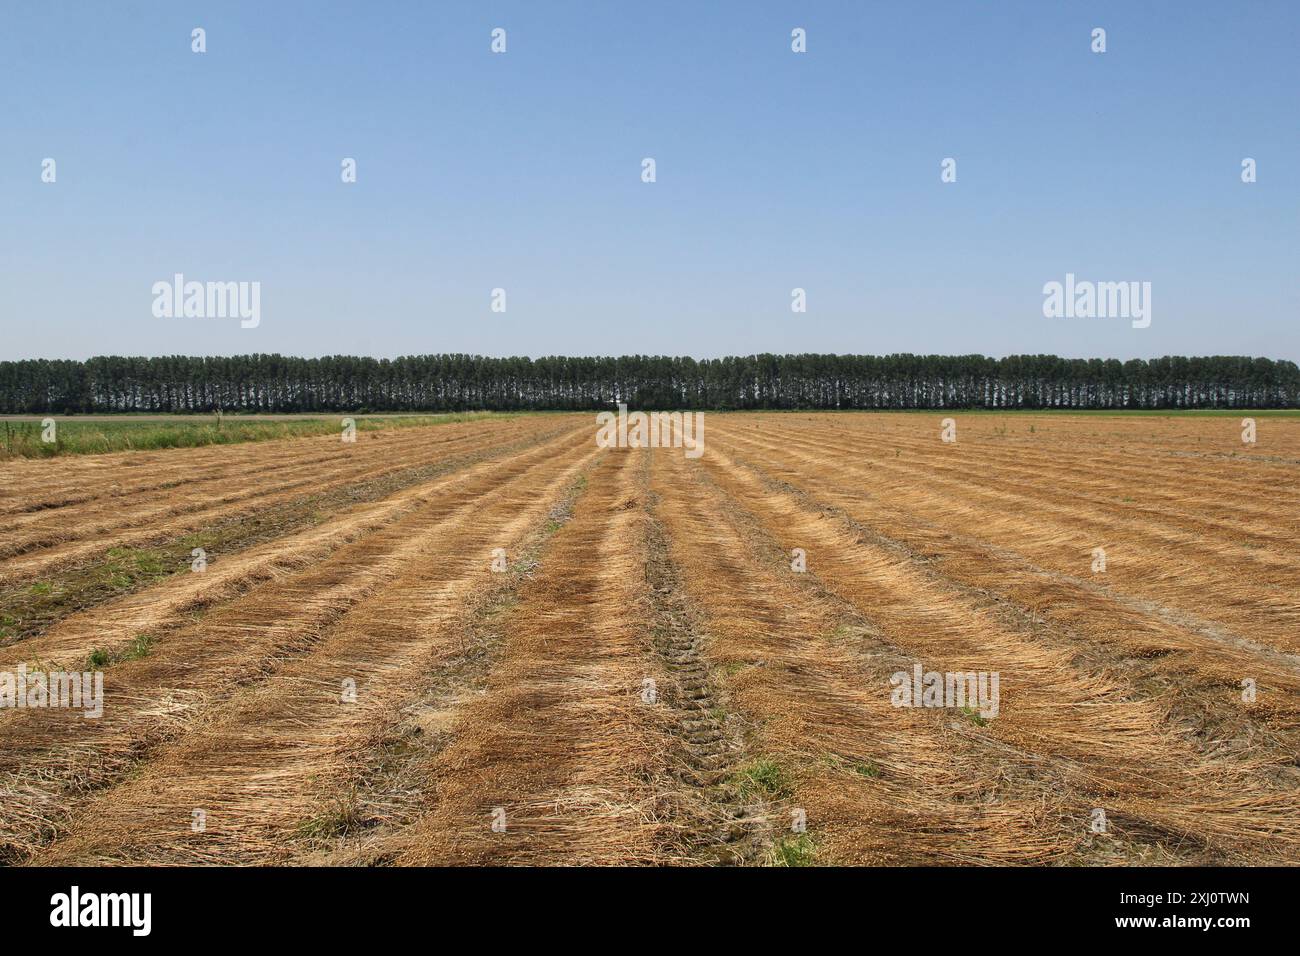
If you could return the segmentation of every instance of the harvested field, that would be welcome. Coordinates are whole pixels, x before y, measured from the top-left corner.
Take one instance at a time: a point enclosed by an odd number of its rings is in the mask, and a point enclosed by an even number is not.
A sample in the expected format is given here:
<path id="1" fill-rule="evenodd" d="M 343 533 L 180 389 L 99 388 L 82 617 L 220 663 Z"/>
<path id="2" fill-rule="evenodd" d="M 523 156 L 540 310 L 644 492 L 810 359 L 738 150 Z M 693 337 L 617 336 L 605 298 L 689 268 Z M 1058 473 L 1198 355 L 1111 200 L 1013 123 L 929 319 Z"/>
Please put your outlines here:
<path id="1" fill-rule="evenodd" d="M 598 447 L 592 414 L 479 418 L 331 436 L 0 462 L 0 797 L 0 860 L 13 865 L 807 865 L 1282 865 L 1300 862 L 1300 417 L 1260 416 L 1256 443 L 1243 443 L 1239 417 L 924 413 L 706 413 L 705 449 Z M 102 714 L 17 694 L 18 680 L 53 671 L 102 675 Z"/>

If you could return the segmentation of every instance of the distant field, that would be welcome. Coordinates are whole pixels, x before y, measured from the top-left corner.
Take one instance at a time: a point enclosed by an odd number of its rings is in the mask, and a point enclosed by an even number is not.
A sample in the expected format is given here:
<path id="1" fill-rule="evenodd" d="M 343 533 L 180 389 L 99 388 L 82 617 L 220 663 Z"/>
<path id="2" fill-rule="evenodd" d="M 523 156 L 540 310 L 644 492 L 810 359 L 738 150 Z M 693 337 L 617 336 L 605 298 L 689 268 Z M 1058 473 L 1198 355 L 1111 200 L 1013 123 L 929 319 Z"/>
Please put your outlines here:
<path id="1" fill-rule="evenodd" d="M 344 417 L 355 420 L 357 432 L 476 420 L 489 417 L 506 418 L 517 413 L 467 412 L 427 414 L 422 413 L 241 415 L 225 415 L 220 423 L 214 415 L 157 415 L 143 414 L 68 416 L 48 416 L 55 420 L 55 442 L 42 441 L 44 416 L 0 416 L 0 459 L 49 457 L 58 455 L 89 454 L 231 444 L 340 433 Z M 866 413 L 853 411 L 819 412 L 833 417 L 873 414 L 892 416 L 942 417 L 952 415 L 1015 419 L 1082 416 L 1088 418 L 1126 417 L 1169 419 L 1192 418 L 1300 418 L 1300 409 L 1270 410 L 1061 410 L 940 409 L 934 410 L 895 410 Z M 803 415 L 808 411 L 790 410 L 744 414 Z"/>
<path id="2" fill-rule="evenodd" d="M 339 414 L 315 415 L 225 415 L 219 422 L 216 416 L 179 415 L 49 416 L 54 422 L 54 442 L 43 441 L 43 417 L 0 417 L 0 457 L 45 457 L 74 454 L 96 454 L 134 450 L 149 450 L 231 444 L 341 433 L 343 418 L 352 418 L 358 431 L 430 425 L 506 416 L 496 412 L 414 415 L 357 415 Z"/>
<path id="3" fill-rule="evenodd" d="M 772 415 L 801 415 L 858 416 L 865 415 L 942 417 L 954 415 L 967 416 L 1004 416 L 1016 418 L 1062 418 L 1083 417 L 1088 418 L 1127 417 L 1161 418 L 1196 418 L 1200 417 L 1223 418 L 1300 418 L 1300 408 L 1288 409 L 1072 409 L 1065 408 L 1047 409 L 976 408 L 926 408 L 922 409 L 889 409 L 871 410 L 849 409 L 827 410 L 798 409 L 760 410 L 746 411 L 739 414 Z"/>
<path id="4" fill-rule="evenodd" d="M 334 416 L 300 424 L 325 433 L 299 441 L 0 462 L 0 672 L 42 668 L 103 673 L 103 716 L 42 707 L 0 710 L 0 862 L 56 864 L 1011 864 L 1282 864 L 1300 858 L 1300 420 L 1261 415 L 1253 444 L 1238 420 L 1253 415 L 706 413 L 703 455 L 692 460 L 680 449 L 597 448 L 593 415 L 436 417 L 440 427 L 384 427 L 351 444 L 337 441 Z M 923 673 L 943 680 L 936 698 L 895 699 Z"/>

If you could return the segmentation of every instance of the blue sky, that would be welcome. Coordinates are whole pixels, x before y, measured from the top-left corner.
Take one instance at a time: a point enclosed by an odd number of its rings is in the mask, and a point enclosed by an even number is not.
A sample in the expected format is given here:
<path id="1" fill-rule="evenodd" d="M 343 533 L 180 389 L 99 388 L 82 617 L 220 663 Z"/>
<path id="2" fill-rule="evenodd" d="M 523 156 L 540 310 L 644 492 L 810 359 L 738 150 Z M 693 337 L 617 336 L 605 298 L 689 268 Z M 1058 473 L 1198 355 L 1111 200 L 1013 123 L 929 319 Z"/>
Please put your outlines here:
<path id="1" fill-rule="evenodd" d="M 1036 353 L 1127 358 L 1172 354 L 1248 354 L 1300 360 L 1300 4 L 1292 2 L 737 3 L 57 3 L 7 4 L 0 22 L 0 320 L 4 358 L 82 358 L 96 354 L 558 354 L 815 352 Z M 1123 319 L 1044 319 L 1042 285 L 1070 272 L 1085 280 L 1152 282 L 1152 326 L 1135 330 Z M 187 279 L 261 282 L 261 322 L 153 317 L 151 285 L 180 271 Z M 806 28 L 808 53 L 791 53 L 790 30 Z M 342 158 L 357 159 L 358 183 L 340 182 Z M 507 53 L 489 51 L 492 28 L 507 29 Z M 792 288 L 806 288 L 808 312 L 790 312 Z M 944 157 L 957 159 L 957 183 L 939 182 Z M 491 289 L 507 289 L 507 312 L 489 311 Z M 190 52 L 192 28 L 207 30 L 207 53 Z M 1090 52 L 1092 28 L 1107 29 L 1107 52 Z M 1257 160 L 1258 182 L 1241 183 L 1242 158 Z M 657 183 L 641 182 L 641 158 L 656 159 Z M 57 183 L 40 182 L 43 158 L 57 160 Z"/>

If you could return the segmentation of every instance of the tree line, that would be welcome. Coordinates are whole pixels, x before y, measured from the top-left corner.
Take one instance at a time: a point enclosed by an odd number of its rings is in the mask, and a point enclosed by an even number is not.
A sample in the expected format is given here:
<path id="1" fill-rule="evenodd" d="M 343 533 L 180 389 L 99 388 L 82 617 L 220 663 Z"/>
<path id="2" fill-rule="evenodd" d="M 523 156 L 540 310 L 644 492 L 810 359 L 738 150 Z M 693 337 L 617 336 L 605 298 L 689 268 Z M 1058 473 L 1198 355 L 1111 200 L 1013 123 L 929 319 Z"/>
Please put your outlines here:
<path id="1" fill-rule="evenodd" d="M 600 410 L 623 402 L 634 408 L 662 410 L 1004 408 L 1045 409 L 1283 408 L 1300 406 L 1300 369 L 1291 361 L 1232 356 L 1168 357 L 1147 360 L 1065 359 L 1050 355 L 1008 356 L 765 354 L 702 360 L 663 356 L 496 358 L 462 354 L 409 356 L 392 359 L 346 356 L 307 358 L 257 354 L 227 357 L 97 357 L 84 361 L 56 360 L 0 361 L 0 414 L 152 412 L 360 412 L 490 410 Z"/>

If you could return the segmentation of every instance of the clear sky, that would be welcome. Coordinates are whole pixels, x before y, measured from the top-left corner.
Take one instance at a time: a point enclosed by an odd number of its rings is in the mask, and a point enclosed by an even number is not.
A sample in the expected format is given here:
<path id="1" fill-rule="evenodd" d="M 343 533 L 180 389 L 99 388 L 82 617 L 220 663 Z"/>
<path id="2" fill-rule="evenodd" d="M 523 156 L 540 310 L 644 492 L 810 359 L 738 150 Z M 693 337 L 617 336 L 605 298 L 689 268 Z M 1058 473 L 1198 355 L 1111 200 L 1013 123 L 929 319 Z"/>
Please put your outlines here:
<path id="1" fill-rule="evenodd" d="M 1039 353 L 1126 358 L 1174 354 L 1248 354 L 1300 360 L 1300 2 L 671 2 L 59 2 L 5 3 L 0 26 L 0 358 L 83 358 L 96 354 L 403 354 L 452 351 L 499 355 L 660 353 L 706 357 L 757 352 Z M 261 282 L 261 324 L 246 330 L 234 319 L 155 318 L 151 287 L 178 272 L 193 280 Z M 1151 281 L 1152 322 L 1043 317 L 1043 285 L 1069 273 L 1096 281 Z M 342 158 L 356 158 L 358 182 L 341 183 Z M 791 313 L 792 288 L 806 289 L 807 313 Z M 940 162 L 957 159 L 957 182 L 940 182 Z M 1258 182 L 1241 182 L 1242 158 L 1256 159 Z M 192 28 L 206 29 L 207 53 L 191 52 Z M 494 27 L 506 29 L 507 53 L 490 52 Z M 506 313 L 490 311 L 491 289 L 506 289 Z M 807 30 L 807 53 L 791 52 L 793 28 Z M 642 158 L 655 158 L 657 182 L 641 182 Z M 1093 27 L 1106 29 L 1106 53 L 1091 52 Z M 44 158 L 56 160 L 56 183 L 41 182 Z"/>

